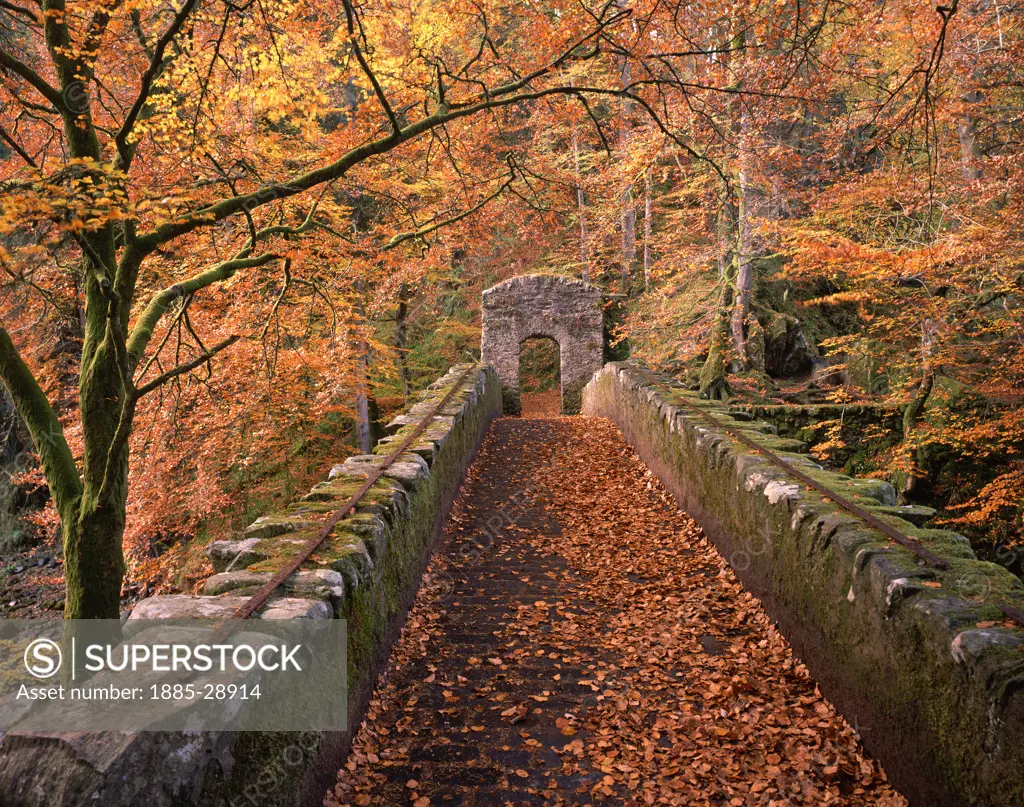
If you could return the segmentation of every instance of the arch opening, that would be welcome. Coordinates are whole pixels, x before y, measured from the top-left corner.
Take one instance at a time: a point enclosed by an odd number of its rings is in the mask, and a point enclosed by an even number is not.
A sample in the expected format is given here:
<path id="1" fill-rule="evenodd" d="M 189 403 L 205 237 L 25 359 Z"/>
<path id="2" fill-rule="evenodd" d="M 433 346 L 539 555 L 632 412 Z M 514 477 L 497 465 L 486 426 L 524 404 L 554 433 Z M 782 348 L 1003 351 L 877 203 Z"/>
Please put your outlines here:
<path id="1" fill-rule="evenodd" d="M 551 417 L 561 414 L 561 351 L 557 340 L 547 336 L 531 336 L 521 342 L 519 354 L 520 410 L 521 417 Z"/>

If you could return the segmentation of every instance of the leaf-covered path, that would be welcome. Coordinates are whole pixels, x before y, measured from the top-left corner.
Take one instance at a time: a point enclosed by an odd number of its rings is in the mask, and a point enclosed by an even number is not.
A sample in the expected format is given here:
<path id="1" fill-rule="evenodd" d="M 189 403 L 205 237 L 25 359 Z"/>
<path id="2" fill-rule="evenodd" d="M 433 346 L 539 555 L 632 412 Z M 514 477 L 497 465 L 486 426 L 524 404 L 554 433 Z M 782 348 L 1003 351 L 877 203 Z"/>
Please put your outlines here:
<path id="1" fill-rule="evenodd" d="M 349 759 L 325 805 L 587 805 L 650 804 L 691 805 L 904 805 L 876 764 L 862 755 L 856 731 L 825 700 L 784 639 L 688 516 L 679 511 L 608 420 L 589 418 L 497 420 L 468 478 L 403 634 Z"/>

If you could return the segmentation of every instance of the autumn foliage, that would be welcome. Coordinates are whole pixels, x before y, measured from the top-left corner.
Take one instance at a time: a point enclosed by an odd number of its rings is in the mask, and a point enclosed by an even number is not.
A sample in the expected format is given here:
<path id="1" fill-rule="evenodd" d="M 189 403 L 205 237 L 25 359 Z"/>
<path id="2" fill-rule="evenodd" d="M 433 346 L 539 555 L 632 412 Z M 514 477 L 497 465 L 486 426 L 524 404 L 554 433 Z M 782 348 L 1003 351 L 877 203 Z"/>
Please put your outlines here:
<path id="1" fill-rule="evenodd" d="M 41 453 L 55 500 L 37 519 L 48 530 L 90 520 L 95 497 L 120 510 L 130 581 L 187 586 L 193 552 L 210 530 L 235 527 L 304 484 L 324 463 L 367 444 L 379 398 L 392 404 L 478 344 L 478 292 L 495 281 L 528 271 L 579 275 L 623 296 L 611 314 L 614 341 L 709 393 L 785 401 L 823 386 L 816 400 L 870 400 L 900 412 L 901 433 L 878 436 L 873 471 L 900 481 L 906 497 L 933 502 L 995 550 L 1021 541 L 1022 348 L 1021 41 L 1018 9 L 974 2 L 935 9 L 912 3 L 769 2 L 678 4 L 652 2 L 507 4 L 456 0 L 320 4 L 289 0 L 168 4 L 159 0 L 30 0 L 0 6 L 0 256 L 3 326 L 59 421 L 73 463 Z M 20 389 L 9 360 L 0 374 L 31 414 L 40 402 Z"/>

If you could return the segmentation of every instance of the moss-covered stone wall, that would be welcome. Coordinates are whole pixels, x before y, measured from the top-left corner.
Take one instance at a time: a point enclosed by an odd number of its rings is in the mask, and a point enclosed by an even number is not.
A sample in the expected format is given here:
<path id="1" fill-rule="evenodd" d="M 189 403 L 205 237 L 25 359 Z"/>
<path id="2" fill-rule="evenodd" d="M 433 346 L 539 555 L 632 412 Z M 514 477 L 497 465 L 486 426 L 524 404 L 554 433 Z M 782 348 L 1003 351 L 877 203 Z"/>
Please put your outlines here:
<path id="1" fill-rule="evenodd" d="M 903 415 L 901 410 L 891 406 L 871 404 L 846 404 L 770 405 L 730 401 L 731 408 L 768 422 L 775 426 L 779 435 L 800 440 L 807 443 L 813 452 L 827 442 L 827 466 L 852 474 L 868 473 L 877 469 L 878 463 L 877 456 L 900 442 L 903 437 Z"/>
<path id="2" fill-rule="evenodd" d="M 341 520 L 327 541 L 256 618 L 343 618 L 347 620 L 348 726 L 355 730 L 361 722 L 378 675 L 400 629 L 450 505 L 492 419 L 502 412 L 501 386 L 493 370 L 480 365 L 473 368 L 425 431 L 385 473 L 351 515 Z M 70 807 L 88 803 L 114 807 L 199 805 L 206 807 L 292 807 L 320 805 L 350 745 L 350 733 L 247 732 L 236 734 L 209 732 L 189 735 L 163 733 L 48 735 L 5 735 L 0 742 L 0 803 L 6 807 Z M 318 521 L 337 510 L 363 482 L 371 468 L 397 447 L 470 368 L 456 365 L 422 394 L 419 401 L 394 420 L 372 454 L 352 457 L 331 469 L 328 479 L 280 512 L 261 517 L 238 536 L 213 542 L 207 551 L 216 573 L 206 581 L 204 596 L 170 595 L 143 599 L 130 618 L 227 617 L 281 567 L 318 528 Z"/>
<path id="3" fill-rule="evenodd" d="M 778 436 L 773 426 L 699 397 L 637 365 L 612 363 L 597 374 L 583 392 L 583 413 L 611 418 L 685 509 L 693 515 L 747 587 L 762 601 L 830 698 L 859 731 L 866 745 L 913 804 L 922 807 L 1006 807 L 1024 803 L 1024 631 L 1007 620 L 999 604 L 1024 608 L 1024 588 L 1016 577 L 996 565 L 977 560 L 964 539 L 953 532 L 920 529 L 901 518 L 891 486 L 877 480 L 863 480 L 821 470 L 803 453 L 800 441 Z M 875 511 L 948 561 L 950 569 L 939 571 L 922 565 L 915 556 L 841 509 L 681 403 L 685 398 L 789 461 L 827 487 Z"/>

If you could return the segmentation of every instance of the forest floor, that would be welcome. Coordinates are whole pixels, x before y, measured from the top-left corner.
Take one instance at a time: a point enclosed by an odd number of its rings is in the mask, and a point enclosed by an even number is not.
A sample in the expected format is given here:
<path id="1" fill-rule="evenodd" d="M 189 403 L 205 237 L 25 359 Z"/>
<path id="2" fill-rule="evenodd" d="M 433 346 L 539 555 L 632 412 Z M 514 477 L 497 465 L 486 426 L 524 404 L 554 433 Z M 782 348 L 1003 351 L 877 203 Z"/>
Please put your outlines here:
<path id="1" fill-rule="evenodd" d="M 339 779 L 324 805 L 502 806 L 507 805 L 905 805 L 876 762 L 865 757 L 856 731 L 836 712 L 769 619 L 690 518 L 681 512 L 608 420 L 577 417 L 497 420 L 468 476 L 408 620 Z"/>
<path id="2" fill-rule="evenodd" d="M 58 560 L 59 550 L 59 538 L 45 543 L 20 551 L 11 551 L 0 553 L 0 619 L 19 619 L 62 618 L 64 603 L 63 563 Z"/>

